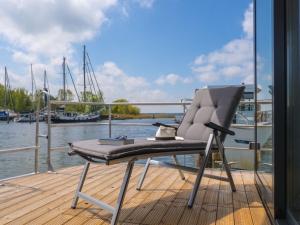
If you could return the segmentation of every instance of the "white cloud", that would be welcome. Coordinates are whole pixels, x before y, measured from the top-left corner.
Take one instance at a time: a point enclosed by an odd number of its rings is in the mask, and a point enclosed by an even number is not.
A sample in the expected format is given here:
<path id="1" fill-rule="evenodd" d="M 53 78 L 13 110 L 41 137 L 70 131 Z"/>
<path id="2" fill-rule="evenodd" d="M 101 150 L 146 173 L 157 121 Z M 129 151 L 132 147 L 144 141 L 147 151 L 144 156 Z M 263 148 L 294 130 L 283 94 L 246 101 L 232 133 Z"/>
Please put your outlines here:
<path id="1" fill-rule="evenodd" d="M 15 62 L 20 62 L 28 65 L 32 63 L 33 62 L 37 61 L 37 57 L 33 54 L 26 54 L 22 51 L 14 51 L 12 55 L 12 59 L 13 58 Z"/>
<path id="2" fill-rule="evenodd" d="M 131 101 L 138 101 L 143 102 L 148 101 L 162 101 L 168 99 L 167 94 L 161 90 L 153 88 L 148 81 L 144 78 L 140 76 L 133 76 L 127 74 L 122 70 L 113 62 L 106 62 L 96 70 L 96 75 L 100 85 L 105 95 L 105 101 L 109 102 L 119 98 L 123 98 L 127 99 Z"/>
<path id="3" fill-rule="evenodd" d="M 61 74 L 57 73 L 54 67 L 47 67 L 47 65 L 40 63 L 42 64 L 33 64 L 33 73 L 37 89 L 42 89 L 44 84 L 44 70 L 47 69 L 47 73 L 49 81 L 50 80 L 56 80 L 59 82 L 51 82 L 50 84 L 51 94 L 57 95 L 57 90 L 61 88 L 62 84 Z M 12 69 L 11 68 L 7 68 L 9 78 L 11 87 L 14 89 L 15 88 L 24 88 L 29 91 L 31 91 L 31 84 L 32 86 L 31 79 L 31 75 L 30 66 L 28 66 L 22 71 L 16 72 Z M 0 83 L 4 84 L 4 76 L 0 76 Z M 4 65 L 1 65 L 1 67 L 4 71 Z"/>
<path id="4" fill-rule="evenodd" d="M 167 84 L 174 85 L 178 83 L 182 83 L 187 84 L 192 82 L 192 78 L 186 78 L 176 74 L 170 73 L 172 74 L 163 75 L 165 76 L 161 76 L 154 82 L 159 85 L 163 85 Z"/>
<path id="5" fill-rule="evenodd" d="M 39 59 L 43 57 L 50 58 L 62 57 L 64 55 L 70 55 L 73 51 L 72 44 L 79 43 L 89 40 L 95 36 L 99 30 L 101 26 L 107 19 L 105 15 L 106 10 L 117 4 L 117 0 L 88 0 L 84 1 L 76 0 L 66 0 L 62 1 L 48 0 L 11 0 L 1 2 L 0 15 L 0 36 L 13 47 L 19 49 L 13 59 L 23 62 L 28 60 L 29 58 L 25 56 L 27 54 Z"/>
<path id="6" fill-rule="evenodd" d="M 244 20 L 242 24 L 243 25 L 243 29 L 246 34 L 247 38 L 252 39 L 253 37 L 253 30 L 254 32 L 253 27 L 253 3 L 251 3 L 249 7 L 246 11 L 244 15 Z"/>
<path id="7" fill-rule="evenodd" d="M 75 80 L 78 80 L 77 84 L 81 84 L 81 63 L 78 64 L 74 58 L 74 44 L 79 44 L 84 43 L 96 37 L 100 32 L 102 27 L 109 19 L 107 15 L 109 9 L 122 6 L 122 1 L 114 0 L 42 0 L 12 0 L 8 1 L 1 1 L 0 14 L 0 38 L 7 45 L 1 49 L 11 55 L 13 62 L 18 65 L 18 72 L 10 70 L 11 78 L 15 87 L 24 87 L 31 90 L 30 72 L 29 70 L 31 62 L 33 65 L 33 69 L 38 88 L 41 88 L 43 84 L 43 70 L 47 69 L 48 78 L 50 82 L 51 90 L 55 94 L 62 84 L 62 74 L 61 69 L 62 57 L 66 55 L 69 66 L 73 72 Z M 125 79 L 127 85 L 126 90 L 139 86 L 143 86 L 146 81 L 139 77 L 134 77 L 128 76 L 114 64 L 106 63 L 102 67 L 101 74 L 110 74 L 110 76 L 119 76 Z M 150 8 L 155 0 L 131 0 L 127 3 L 138 3 L 140 7 Z M 152 96 L 158 95 L 156 90 Z M 115 81 L 117 86 L 121 84 Z M 71 87 L 71 82 L 69 79 L 69 84 Z M 113 87 L 114 83 L 109 84 Z"/>
<path id="8" fill-rule="evenodd" d="M 202 82 L 209 84 L 218 82 L 220 83 L 224 83 L 224 81 L 231 82 L 237 82 L 237 81 L 249 83 L 253 83 L 254 74 L 253 73 L 253 4 L 250 4 L 244 15 L 244 19 L 242 24 L 244 33 L 242 38 L 232 40 L 226 44 L 221 48 L 207 54 L 203 54 L 195 58 L 192 69 L 198 79 Z"/>

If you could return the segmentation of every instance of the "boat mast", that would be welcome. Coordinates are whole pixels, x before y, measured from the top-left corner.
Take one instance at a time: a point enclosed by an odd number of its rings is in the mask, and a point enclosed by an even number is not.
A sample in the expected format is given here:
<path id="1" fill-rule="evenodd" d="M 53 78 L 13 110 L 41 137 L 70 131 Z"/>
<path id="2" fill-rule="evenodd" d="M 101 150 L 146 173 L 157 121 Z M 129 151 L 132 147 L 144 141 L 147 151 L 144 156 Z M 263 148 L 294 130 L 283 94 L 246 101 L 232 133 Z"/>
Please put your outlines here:
<path id="1" fill-rule="evenodd" d="M 62 64 L 63 70 L 63 101 L 66 101 L 66 59 L 67 58 L 63 57 L 63 66 Z"/>
<path id="2" fill-rule="evenodd" d="M 48 93 L 49 96 L 49 91 L 47 87 L 47 74 L 45 69 L 44 71 L 44 86 L 43 90 Z M 46 95 L 44 95 L 44 105 L 45 109 L 48 104 L 48 96 Z"/>
<path id="3" fill-rule="evenodd" d="M 84 44 L 83 49 L 83 70 L 84 86 L 84 90 L 83 95 L 84 103 L 86 100 L 86 47 Z"/>
<path id="4" fill-rule="evenodd" d="M 88 72 L 92 73 L 94 79 L 96 83 L 97 88 L 99 97 L 99 101 L 104 102 L 103 95 L 103 94 L 99 86 L 98 80 L 97 79 L 92 65 L 91 60 L 89 56 L 88 52 L 86 53 L 87 59 L 87 65 L 88 71 L 90 67 L 90 71 Z M 95 93 L 96 95 L 96 92 Z"/>
<path id="5" fill-rule="evenodd" d="M 7 69 L 5 65 L 5 77 L 4 81 L 5 85 L 4 86 L 4 109 L 8 108 L 7 107 Z"/>
<path id="6" fill-rule="evenodd" d="M 32 63 L 31 65 L 31 85 L 32 83 L 31 87 L 32 85 L 31 89 L 32 97 L 32 101 L 34 101 L 34 81 L 33 74 Z"/>
<path id="7" fill-rule="evenodd" d="M 44 91 L 48 91 L 47 88 L 46 83 L 46 79 L 47 73 L 46 75 L 46 70 L 44 70 Z"/>

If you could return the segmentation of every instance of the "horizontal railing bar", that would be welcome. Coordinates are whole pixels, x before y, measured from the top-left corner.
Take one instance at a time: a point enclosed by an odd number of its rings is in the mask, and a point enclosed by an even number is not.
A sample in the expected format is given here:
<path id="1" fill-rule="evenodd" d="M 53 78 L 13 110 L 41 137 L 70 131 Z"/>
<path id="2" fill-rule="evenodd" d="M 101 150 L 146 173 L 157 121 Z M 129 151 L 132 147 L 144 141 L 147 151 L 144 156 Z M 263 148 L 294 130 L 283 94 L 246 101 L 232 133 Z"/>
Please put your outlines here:
<path id="1" fill-rule="evenodd" d="M 43 138 L 48 138 L 48 135 L 44 135 L 40 134 L 39 136 L 38 134 L 38 137 Z"/>
<path id="2" fill-rule="evenodd" d="M 251 150 L 251 151 L 254 149 L 250 149 L 247 147 L 229 147 L 225 146 L 223 147 L 227 150 L 247 150 L 247 151 Z"/>
<path id="3" fill-rule="evenodd" d="M 105 106 L 124 105 L 132 105 L 151 106 L 180 106 L 189 105 L 192 103 L 190 102 L 115 102 L 111 103 L 95 102 L 82 102 L 62 101 L 57 101 L 53 100 L 49 102 L 51 103 L 49 104 L 57 105 L 61 105 L 65 104 L 70 105 L 84 105 L 82 104 L 89 105 L 101 105 Z M 260 104 L 272 104 L 272 100 L 258 100 L 257 103 Z M 248 101 L 244 100 L 239 102 L 241 103 L 239 104 L 253 104 L 256 102 L 252 101 Z"/>
<path id="4" fill-rule="evenodd" d="M 93 122 L 83 122 L 81 123 L 65 123 L 51 124 L 51 127 L 65 127 L 82 126 L 90 126 L 105 125 L 109 125 L 109 123 Z M 111 123 L 112 126 L 153 126 L 152 123 Z M 176 126 L 179 124 L 169 124 L 168 125 Z"/>
<path id="5" fill-rule="evenodd" d="M 231 127 L 236 128 L 254 128 L 255 126 L 255 125 L 243 124 L 232 124 Z M 263 127 L 272 127 L 272 125 L 270 124 L 259 124 L 257 125 L 256 125 L 258 128 Z"/>
<path id="6" fill-rule="evenodd" d="M 38 148 L 40 148 L 40 146 L 32 146 L 28 147 L 16 148 L 6 149 L 0 150 L 0 154 L 8 153 L 12 153 L 24 151 L 34 150 Z"/>
<path id="7" fill-rule="evenodd" d="M 90 126 L 105 125 L 109 125 L 109 123 L 107 122 L 83 122 L 81 123 L 63 123 L 51 124 L 51 127 L 65 127 L 82 126 Z M 153 126 L 152 123 L 111 123 L 112 126 Z M 233 124 L 232 123 L 231 128 L 254 128 L 255 126 L 256 125 L 240 124 Z M 257 127 L 272 127 L 272 125 L 267 124 L 265 125 L 257 125 Z M 169 124 L 167 125 L 177 126 L 180 124 Z"/>
<path id="8" fill-rule="evenodd" d="M 64 150 L 70 147 L 68 146 L 56 146 L 58 147 L 54 147 L 49 150 L 52 151 L 59 151 Z"/>
<path id="9" fill-rule="evenodd" d="M 151 106 L 155 105 L 159 106 L 163 105 L 168 106 L 178 106 L 189 105 L 192 103 L 190 102 L 118 102 L 110 103 L 92 102 L 80 102 L 62 101 L 50 101 L 51 104 L 56 105 L 61 105 L 65 104 L 72 105 L 84 105 L 82 104 L 89 105 L 101 105 L 105 106 L 124 105 L 138 105 Z"/>
<path id="10" fill-rule="evenodd" d="M 0 179 L 0 182 L 3 182 L 18 178 L 20 178 L 30 176 L 38 174 L 34 172 L 30 173 L 29 173 L 16 176 L 6 178 L 2 179 Z M 0 185 L 1 187 L 1 183 Z"/>

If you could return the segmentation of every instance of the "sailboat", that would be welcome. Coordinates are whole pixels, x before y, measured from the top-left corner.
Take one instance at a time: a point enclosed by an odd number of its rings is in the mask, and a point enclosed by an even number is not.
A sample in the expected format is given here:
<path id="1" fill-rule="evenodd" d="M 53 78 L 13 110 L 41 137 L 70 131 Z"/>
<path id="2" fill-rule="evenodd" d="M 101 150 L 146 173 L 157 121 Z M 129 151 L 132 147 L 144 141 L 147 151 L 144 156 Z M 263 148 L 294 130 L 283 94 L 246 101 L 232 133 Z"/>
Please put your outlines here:
<path id="1" fill-rule="evenodd" d="M 87 83 L 89 83 L 91 93 L 97 93 L 97 100 L 103 102 L 103 96 L 101 91 L 92 66 L 91 61 L 87 52 L 86 51 L 86 47 L 84 44 L 83 49 L 83 77 L 84 83 L 83 98 L 83 102 L 87 102 Z M 100 118 L 100 112 L 95 113 L 83 114 L 76 112 L 66 112 L 64 105 L 56 110 L 56 113 L 51 118 L 52 123 L 67 123 L 90 122 L 97 122 Z M 63 92 L 62 100 L 65 101 L 67 100 L 66 77 L 66 71 L 69 74 L 71 79 L 79 102 L 81 101 L 70 70 L 66 63 L 66 59 L 64 56 L 62 65 L 63 71 Z"/>
<path id="2" fill-rule="evenodd" d="M 11 89 L 8 74 L 7 69 L 5 66 L 5 71 L 4 88 L 4 98 L 3 109 L 0 110 L 0 121 L 5 121 L 9 122 L 9 121 L 14 119 L 16 117 L 16 113 L 8 108 L 8 104 L 9 100 L 14 106 L 11 93 Z"/>
<path id="3" fill-rule="evenodd" d="M 30 110 L 32 111 L 21 112 L 17 119 L 16 117 L 15 120 L 15 122 L 22 123 L 29 123 L 36 122 L 36 115 L 34 111 L 35 110 Z M 34 77 L 32 66 L 32 63 L 30 68 L 31 78 L 31 98 L 33 103 L 35 98 L 36 92 L 36 83 Z M 43 113 L 40 113 L 39 117 L 39 121 L 44 121 L 45 119 L 45 117 Z"/>

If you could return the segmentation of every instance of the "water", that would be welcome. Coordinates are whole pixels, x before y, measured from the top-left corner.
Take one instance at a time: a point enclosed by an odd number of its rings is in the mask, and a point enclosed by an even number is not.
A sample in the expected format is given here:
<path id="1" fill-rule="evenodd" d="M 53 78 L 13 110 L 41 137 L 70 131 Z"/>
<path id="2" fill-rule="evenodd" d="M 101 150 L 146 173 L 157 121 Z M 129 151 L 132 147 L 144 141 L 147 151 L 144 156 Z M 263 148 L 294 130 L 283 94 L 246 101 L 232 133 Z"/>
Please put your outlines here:
<path id="1" fill-rule="evenodd" d="M 3 121 L 0 125 L 0 149 L 24 147 L 35 145 L 35 123 L 12 123 L 8 124 Z M 108 138 L 108 125 L 100 125 L 98 126 L 86 126 L 64 127 L 52 127 L 52 147 L 65 146 L 70 142 L 78 140 L 104 138 Z M 0 154 L 0 179 L 33 172 L 34 170 L 34 150 L 23 152 Z M 157 128 L 152 126 L 112 126 L 112 136 L 126 135 L 130 138 L 139 137 L 149 137 L 154 136 Z M 74 156 L 71 157 L 67 155 L 67 149 L 64 151 L 55 151 L 51 153 L 51 159 L 54 169 L 58 169 L 64 167 L 78 165 L 83 163 L 83 161 L 80 157 Z M 39 167 L 39 171 L 43 172 L 47 171 L 46 157 L 47 153 L 47 140 L 44 138 L 40 138 Z M 173 119 L 138 119 L 136 120 L 127 120 L 113 121 L 119 123 L 153 123 L 158 121 L 164 123 L 174 123 Z M 40 126 L 40 134 L 47 134 L 47 124 L 41 121 Z M 101 121 L 105 123 L 109 121 Z"/>
<path id="2" fill-rule="evenodd" d="M 52 128 L 52 147 L 67 146 L 68 143 L 73 141 L 89 139 L 108 138 L 108 125 L 100 125 L 98 126 L 86 126 L 64 127 L 56 127 Z M 0 124 L 0 149 L 24 147 L 35 145 L 35 123 L 12 123 L 8 124 L 4 122 Z M 34 171 L 34 150 L 31 151 L 1 154 L 0 157 L 0 179 L 30 173 Z M 112 138 L 121 135 L 126 135 L 130 138 L 139 137 L 154 137 L 157 128 L 153 126 L 112 126 Z M 64 151 L 53 151 L 51 154 L 51 161 L 54 168 L 56 170 L 60 168 L 82 164 L 84 162 L 80 157 L 76 156 L 71 157 L 67 155 L 67 147 Z M 253 168 L 253 153 L 243 152 L 236 154 L 236 149 L 233 153 L 230 150 L 226 153 L 229 160 L 241 161 L 244 163 L 236 165 L 239 168 L 244 167 L 244 169 L 249 169 Z M 47 156 L 47 140 L 44 138 L 40 138 L 39 167 L 39 171 L 43 172 L 47 171 L 46 154 Z M 174 119 L 138 119 L 134 120 L 125 120 L 113 121 L 116 123 L 152 123 L 156 122 L 169 123 L 174 123 Z M 192 156 L 179 156 L 179 159 L 182 164 L 189 165 L 194 165 L 194 160 Z M 40 124 L 40 134 L 47 134 L 47 124 L 42 122 Z M 170 161 L 170 157 L 165 157 L 161 159 Z"/>

